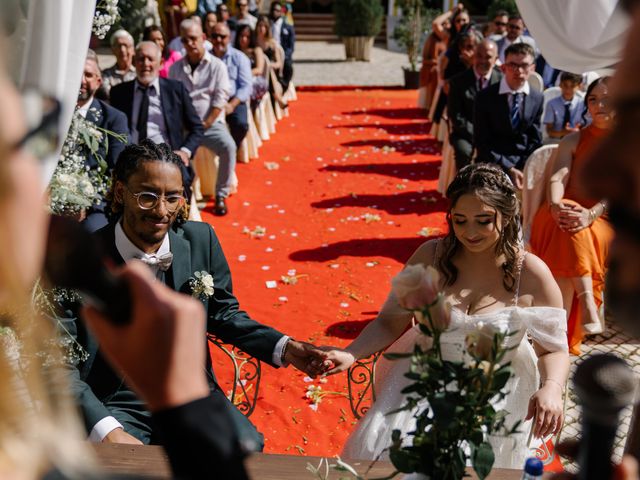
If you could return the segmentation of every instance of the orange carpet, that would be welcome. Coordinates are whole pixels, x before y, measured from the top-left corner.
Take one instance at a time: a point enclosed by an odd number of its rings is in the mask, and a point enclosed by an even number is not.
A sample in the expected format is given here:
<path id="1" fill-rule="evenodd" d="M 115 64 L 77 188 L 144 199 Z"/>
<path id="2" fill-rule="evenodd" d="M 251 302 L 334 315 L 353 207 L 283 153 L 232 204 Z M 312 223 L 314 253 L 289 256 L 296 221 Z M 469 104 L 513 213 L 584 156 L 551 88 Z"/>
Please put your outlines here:
<path id="1" fill-rule="evenodd" d="M 224 218 L 213 217 L 209 205 L 202 218 L 214 225 L 232 269 L 235 292 L 243 308 L 259 321 L 272 326 L 294 338 L 322 345 L 345 346 L 376 314 L 389 289 L 390 280 L 421 242 L 445 229 L 444 202 L 435 190 L 440 160 L 438 144 L 428 135 L 429 123 L 414 106 L 417 92 L 385 89 L 334 88 L 299 91 L 299 100 L 291 105 L 290 116 L 277 124 L 277 132 L 260 150 L 260 159 L 238 166 L 239 192 L 229 199 L 229 214 Z M 338 454 L 355 421 L 346 396 L 346 374 L 330 377 L 326 383 L 305 382 L 305 375 L 292 368 L 276 369 L 264 365 L 257 407 L 250 419 L 265 436 L 265 452 L 330 456 Z M 320 385 L 326 394 L 315 411 L 305 394 L 309 385 Z M 216 370 L 224 388 L 230 388 L 231 380 L 223 359 L 216 353 Z M 297 276 L 297 284 L 284 284 L 282 276 Z M 277 281 L 277 288 L 266 288 L 266 281 Z"/>

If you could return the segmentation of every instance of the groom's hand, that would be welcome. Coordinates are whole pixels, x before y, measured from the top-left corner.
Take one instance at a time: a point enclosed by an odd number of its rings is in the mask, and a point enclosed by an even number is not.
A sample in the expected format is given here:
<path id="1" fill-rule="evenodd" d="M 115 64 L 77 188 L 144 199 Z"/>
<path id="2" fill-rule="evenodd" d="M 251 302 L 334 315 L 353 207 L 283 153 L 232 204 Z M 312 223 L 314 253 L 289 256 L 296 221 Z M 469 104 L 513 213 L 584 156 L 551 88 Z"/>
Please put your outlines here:
<path id="1" fill-rule="evenodd" d="M 323 367 L 326 357 L 326 353 L 309 343 L 296 341 L 291 338 L 287 343 L 284 355 L 284 361 L 291 364 L 296 368 L 306 373 L 313 378 L 323 373 L 326 368 Z"/>

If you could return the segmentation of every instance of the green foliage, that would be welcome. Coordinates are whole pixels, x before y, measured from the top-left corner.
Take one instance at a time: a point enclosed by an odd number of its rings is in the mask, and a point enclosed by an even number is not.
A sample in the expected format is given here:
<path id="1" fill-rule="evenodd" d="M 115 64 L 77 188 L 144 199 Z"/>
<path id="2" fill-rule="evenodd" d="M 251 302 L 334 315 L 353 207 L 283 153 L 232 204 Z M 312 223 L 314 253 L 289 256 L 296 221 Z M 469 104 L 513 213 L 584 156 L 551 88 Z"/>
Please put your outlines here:
<path id="1" fill-rule="evenodd" d="M 427 10 L 424 5 L 423 0 L 399 0 L 398 5 L 402 10 L 402 16 L 399 22 L 394 29 L 393 36 L 400 46 L 406 49 L 411 71 L 416 71 L 425 32 L 429 30 L 432 21 L 439 12 L 435 10 Z"/>
<path id="2" fill-rule="evenodd" d="M 110 33 L 112 33 L 119 29 L 124 29 L 132 35 L 136 43 L 142 39 L 142 34 L 145 24 L 145 20 L 148 14 L 146 10 L 147 2 L 146 0 L 119 0 L 118 7 L 120 18 L 112 28 Z"/>
<path id="3" fill-rule="evenodd" d="M 382 20 L 384 16 L 384 10 L 380 0 L 336 0 L 333 4 L 333 8 L 335 16 L 335 33 L 340 37 L 349 37 L 358 36 L 375 37 L 380 33 Z"/>
<path id="4" fill-rule="evenodd" d="M 506 10 L 510 14 L 519 14 L 518 9 L 515 0 L 493 0 L 487 11 L 487 16 L 489 20 L 492 20 L 498 10 Z"/>
<path id="5" fill-rule="evenodd" d="M 510 363 L 502 363 L 506 353 L 512 349 L 505 346 L 510 333 L 496 332 L 484 357 L 477 356 L 475 347 L 467 347 L 464 361 L 445 360 L 442 355 L 440 339 L 442 332 L 434 328 L 428 308 L 422 311 L 430 328 L 422 328 L 422 333 L 433 338 L 432 348 L 423 350 L 418 343 L 410 357 L 410 370 L 404 375 L 413 382 L 402 390 L 407 396 L 406 403 L 397 410 L 415 411 L 416 430 L 408 433 L 409 443 L 405 438 L 404 445 L 400 430 L 393 431 L 389 456 L 396 469 L 404 473 L 418 472 L 438 480 L 461 480 L 465 475 L 466 464 L 469 459 L 479 480 L 485 479 L 491 471 L 495 460 L 494 452 L 488 441 L 489 435 L 511 435 L 517 431 L 518 423 L 509 429 L 505 425 L 507 411 L 496 411 L 492 405 L 506 397 L 505 385 L 513 373 Z M 406 354 L 391 354 L 385 356 L 390 359 L 406 358 Z M 428 408 L 422 407 L 423 400 L 427 400 Z M 464 449 L 466 444 L 469 448 L 469 453 Z"/>

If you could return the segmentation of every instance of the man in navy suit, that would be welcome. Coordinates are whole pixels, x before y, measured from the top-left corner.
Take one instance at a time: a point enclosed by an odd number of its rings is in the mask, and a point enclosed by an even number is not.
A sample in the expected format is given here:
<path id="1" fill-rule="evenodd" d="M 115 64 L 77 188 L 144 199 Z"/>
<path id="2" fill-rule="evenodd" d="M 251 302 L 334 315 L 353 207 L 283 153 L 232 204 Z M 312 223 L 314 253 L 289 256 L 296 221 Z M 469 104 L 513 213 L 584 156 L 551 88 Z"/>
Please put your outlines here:
<path id="1" fill-rule="evenodd" d="M 543 106 L 543 94 L 529 87 L 528 79 L 535 66 L 534 60 L 535 56 L 533 48 L 525 43 L 516 43 L 508 47 L 505 53 L 505 62 L 501 67 L 504 75 L 501 81 L 479 92 L 476 97 L 474 117 L 474 142 L 477 153 L 476 161 L 498 164 L 509 174 L 517 188 L 523 189 L 523 169 L 528 156 L 541 145 L 541 118 Z"/>
<path id="2" fill-rule="evenodd" d="M 293 75 L 293 62 L 292 57 L 295 46 L 295 32 L 293 26 L 287 23 L 283 15 L 283 7 L 279 0 L 275 0 L 271 5 L 270 10 L 270 15 L 272 22 L 272 33 L 275 40 L 284 50 L 284 63 L 281 81 L 284 91 L 286 91 Z"/>
<path id="3" fill-rule="evenodd" d="M 101 129 L 117 134 L 117 136 L 111 135 L 106 135 L 106 141 L 101 142 L 97 154 L 106 164 L 107 168 L 105 175 L 109 178 L 119 155 L 127 143 L 121 140 L 128 136 L 127 120 L 123 114 L 95 97 L 96 93 L 102 84 L 102 76 L 95 51 L 88 51 L 77 101 L 77 112 L 88 121 L 93 123 Z M 105 213 L 106 203 L 102 202 L 89 208 L 86 212 L 86 217 L 82 224 L 90 231 L 96 231 L 108 223 Z M 86 159 L 87 166 L 94 171 L 101 167 L 99 159 L 90 154 Z"/>
<path id="4" fill-rule="evenodd" d="M 136 48 L 134 59 L 137 79 L 114 86 L 111 91 L 111 104 L 126 115 L 131 135 L 131 143 L 139 143 L 147 137 L 156 143 L 167 143 L 182 160 L 185 197 L 191 199 L 191 186 L 194 176 L 191 160 L 201 142 L 204 130 L 202 123 L 194 108 L 188 92 L 181 82 L 159 77 L 161 51 L 155 43 L 143 40 Z"/>

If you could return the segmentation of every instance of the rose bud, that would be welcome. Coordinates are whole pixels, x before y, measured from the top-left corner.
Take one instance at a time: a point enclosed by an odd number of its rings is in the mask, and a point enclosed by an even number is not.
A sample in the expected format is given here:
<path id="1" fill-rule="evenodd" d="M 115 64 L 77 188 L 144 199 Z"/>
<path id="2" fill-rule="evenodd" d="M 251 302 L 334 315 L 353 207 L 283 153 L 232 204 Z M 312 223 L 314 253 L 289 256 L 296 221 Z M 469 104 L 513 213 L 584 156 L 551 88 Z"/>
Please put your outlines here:
<path id="1" fill-rule="evenodd" d="M 404 308 L 410 310 L 419 310 L 434 302 L 438 294 L 439 282 L 439 274 L 434 268 L 430 266 L 425 269 L 423 265 L 418 264 L 407 266 L 392 279 L 392 292 L 398 300 L 398 304 Z"/>

